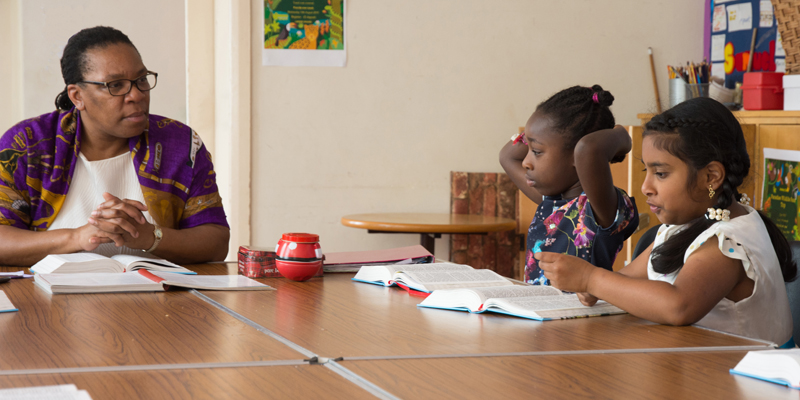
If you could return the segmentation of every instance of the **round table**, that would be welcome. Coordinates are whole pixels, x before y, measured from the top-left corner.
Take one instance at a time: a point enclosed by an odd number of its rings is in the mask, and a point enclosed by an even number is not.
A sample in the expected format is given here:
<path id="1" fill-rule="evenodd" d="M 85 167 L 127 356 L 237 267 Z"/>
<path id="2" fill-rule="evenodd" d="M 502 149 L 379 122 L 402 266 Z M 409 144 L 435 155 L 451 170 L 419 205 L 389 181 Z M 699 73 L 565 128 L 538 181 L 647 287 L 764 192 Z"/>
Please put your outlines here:
<path id="1" fill-rule="evenodd" d="M 349 215 L 342 217 L 341 222 L 344 226 L 365 229 L 370 233 L 416 233 L 421 235 L 421 244 L 434 255 L 434 239 L 441 237 L 441 234 L 485 234 L 491 232 L 514 230 L 517 226 L 516 220 L 491 216 L 459 214 L 435 213 L 371 213 Z"/>

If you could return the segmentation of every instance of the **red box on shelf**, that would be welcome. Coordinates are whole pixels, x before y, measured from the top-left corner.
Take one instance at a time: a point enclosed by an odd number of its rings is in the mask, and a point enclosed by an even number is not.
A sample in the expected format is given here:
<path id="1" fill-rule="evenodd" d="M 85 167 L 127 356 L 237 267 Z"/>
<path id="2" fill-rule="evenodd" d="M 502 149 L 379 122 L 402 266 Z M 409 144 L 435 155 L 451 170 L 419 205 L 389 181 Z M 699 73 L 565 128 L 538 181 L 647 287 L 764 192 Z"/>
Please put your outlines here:
<path id="1" fill-rule="evenodd" d="M 270 251 L 245 245 L 239 247 L 238 258 L 238 265 L 239 273 L 247 277 L 253 278 L 272 277 L 279 277 L 281 276 L 276 267 L 275 262 L 276 252 Z"/>
<path id="2" fill-rule="evenodd" d="M 742 97 L 743 105 L 744 110 L 783 110 L 783 80 L 784 73 L 766 72 L 750 72 L 744 74 L 742 89 L 743 91 Z"/>

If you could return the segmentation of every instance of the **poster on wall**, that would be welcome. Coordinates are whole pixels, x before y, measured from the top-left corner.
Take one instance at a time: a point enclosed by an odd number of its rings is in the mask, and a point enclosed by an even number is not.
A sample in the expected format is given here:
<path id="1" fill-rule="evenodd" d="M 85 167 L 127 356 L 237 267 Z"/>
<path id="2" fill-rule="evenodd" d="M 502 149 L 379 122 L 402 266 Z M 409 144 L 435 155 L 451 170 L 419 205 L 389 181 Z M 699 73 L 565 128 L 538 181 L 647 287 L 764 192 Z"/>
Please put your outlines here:
<path id="1" fill-rule="evenodd" d="M 707 0 L 706 4 L 710 11 L 706 14 L 710 20 L 706 21 L 706 41 L 707 59 L 712 61 L 712 75 L 724 78 L 726 87 L 734 89 L 736 82 L 743 82 L 743 75 L 752 59 L 752 72 L 785 72 L 785 55 L 782 50 L 773 7 L 770 0 Z M 750 47 L 754 43 L 754 48 L 751 55 Z M 755 42 L 752 41 L 755 33 Z"/>
<path id="2" fill-rule="evenodd" d="M 787 240 L 800 240 L 800 229 L 798 229 L 798 200 L 800 177 L 800 151 L 796 151 L 764 148 L 764 168 L 762 202 L 762 209 L 765 214 L 770 217 L 784 234 Z"/>
<path id="3" fill-rule="evenodd" d="M 264 0 L 264 43 L 262 53 L 262 65 L 269 66 L 337 66 L 342 67 L 346 65 L 345 26 L 345 0 Z"/>

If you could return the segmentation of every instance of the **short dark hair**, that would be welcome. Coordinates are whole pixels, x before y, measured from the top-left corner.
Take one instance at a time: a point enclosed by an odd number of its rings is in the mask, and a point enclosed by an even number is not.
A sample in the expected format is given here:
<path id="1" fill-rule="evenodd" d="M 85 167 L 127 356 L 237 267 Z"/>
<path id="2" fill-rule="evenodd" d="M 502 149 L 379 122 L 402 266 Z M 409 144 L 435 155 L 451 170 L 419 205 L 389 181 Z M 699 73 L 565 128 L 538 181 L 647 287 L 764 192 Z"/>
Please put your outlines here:
<path id="1" fill-rule="evenodd" d="M 574 86 L 563 90 L 557 93 L 538 105 L 536 110 L 542 112 L 550 118 L 556 131 L 566 136 L 566 149 L 573 149 L 580 139 L 587 134 L 603 129 L 609 129 L 615 127 L 615 119 L 609 108 L 613 104 L 614 96 L 599 85 L 595 85 L 591 87 Z"/>
<path id="2" fill-rule="evenodd" d="M 65 87 L 63 91 L 56 96 L 55 103 L 56 108 L 62 110 L 69 110 L 74 106 L 67 93 L 67 86 L 84 80 L 84 74 L 87 69 L 87 60 L 86 55 L 87 51 L 96 48 L 100 48 L 119 43 L 127 44 L 136 49 L 128 36 L 115 28 L 103 26 L 89 27 L 80 31 L 71 37 L 68 41 L 60 61 L 62 76 L 65 83 Z"/>

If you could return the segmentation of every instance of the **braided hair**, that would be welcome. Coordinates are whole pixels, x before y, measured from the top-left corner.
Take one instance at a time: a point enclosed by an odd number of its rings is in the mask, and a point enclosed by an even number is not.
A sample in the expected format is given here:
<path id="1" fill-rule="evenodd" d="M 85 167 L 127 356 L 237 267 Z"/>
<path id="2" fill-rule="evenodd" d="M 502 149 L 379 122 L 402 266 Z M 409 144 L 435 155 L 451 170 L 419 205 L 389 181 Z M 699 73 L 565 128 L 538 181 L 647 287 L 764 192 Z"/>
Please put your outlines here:
<path id="1" fill-rule="evenodd" d="M 609 108 L 614 100 L 613 95 L 598 85 L 590 87 L 575 86 L 562 90 L 538 105 L 536 109 L 549 117 L 556 131 L 566 136 L 566 148 L 572 150 L 583 136 L 602 129 L 609 129 L 615 127 L 615 119 Z"/>
<path id="2" fill-rule="evenodd" d="M 65 83 L 65 87 L 63 91 L 56 96 L 55 101 L 56 108 L 63 111 L 69 110 L 74 106 L 68 95 L 67 88 L 70 84 L 75 84 L 83 80 L 88 67 L 88 60 L 86 56 L 87 51 L 96 48 L 101 48 L 120 43 L 127 44 L 136 49 L 128 37 L 120 31 L 110 27 L 99 26 L 95 27 L 83 29 L 69 39 L 65 48 L 60 62 L 62 75 Z"/>
<path id="3" fill-rule="evenodd" d="M 729 208 L 734 200 L 741 200 L 741 195 L 737 190 L 749 173 L 750 161 L 741 127 L 731 112 L 718 101 L 707 98 L 696 98 L 680 104 L 654 117 L 646 124 L 643 137 L 652 137 L 654 146 L 671 154 L 687 164 L 691 172 L 687 187 L 687 191 L 696 184 L 697 172 L 713 161 L 720 162 L 724 167 L 726 173 L 714 208 L 725 209 Z M 676 271 L 682 267 L 686 250 L 698 236 L 716 222 L 702 216 L 688 223 L 686 228 L 672 236 L 666 241 L 652 250 L 651 261 L 655 272 L 666 274 Z M 768 232 L 782 269 L 783 277 L 786 282 L 794 280 L 797 269 L 787 240 L 776 225 L 763 213 L 759 212 Z"/>

